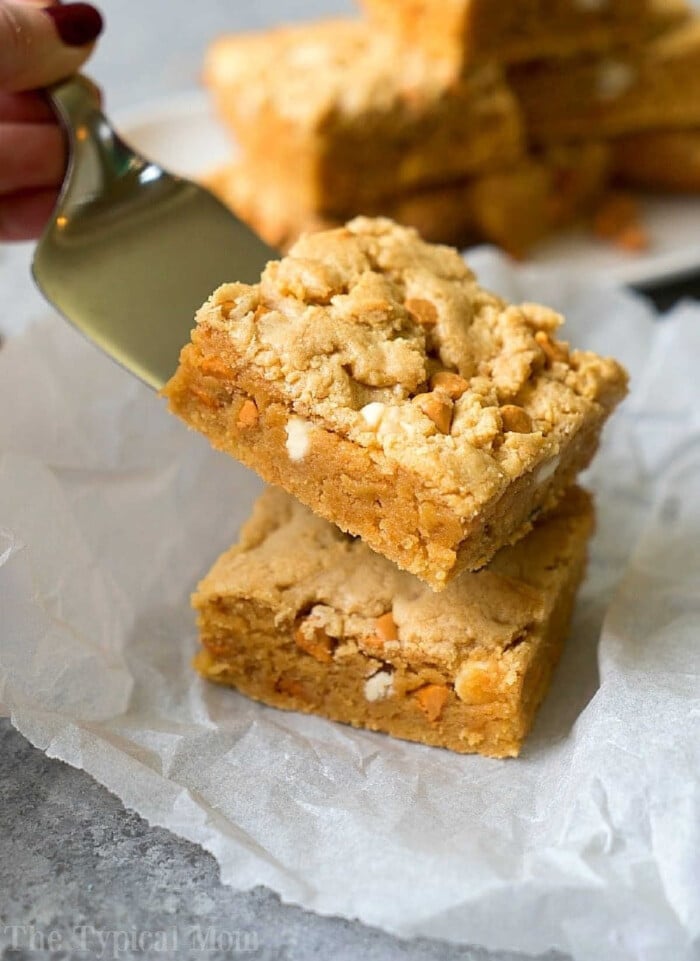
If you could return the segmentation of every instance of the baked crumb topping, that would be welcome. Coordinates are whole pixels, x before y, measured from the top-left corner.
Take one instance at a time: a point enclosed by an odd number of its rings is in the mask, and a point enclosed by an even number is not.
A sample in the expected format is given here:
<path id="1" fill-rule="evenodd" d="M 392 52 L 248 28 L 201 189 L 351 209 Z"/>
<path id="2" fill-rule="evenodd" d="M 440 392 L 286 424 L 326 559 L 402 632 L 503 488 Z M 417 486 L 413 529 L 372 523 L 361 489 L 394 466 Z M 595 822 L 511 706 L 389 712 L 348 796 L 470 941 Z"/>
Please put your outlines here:
<path id="1" fill-rule="evenodd" d="M 610 406 L 625 393 L 626 375 L 616 362 L 588 352 L 572 351 L 554 336 L 563 319 L 553 311 L 535 304 L 510 305 L 482 288 L 455 249 L 423 242 L 415 231 L 384 219 L 357 218 L 341 229 L 301 237 L 283 260 L 268 263 L 259 285 L 226 284 L 217 290 L 199 313 L 193 342 L 205 354 L 212 330 L 226 335 L 231 380 L 242 380 L 253 394 L 255 384 L 290 407 L 290 416 L 332 430 L 417 472 L 427 485 L 460 499 L 477 487 L 496 489 L 557 455 L 562 440 L 574 433 L 592 403 Z M 294 436 L 303 434 L 302 425 L 294 420 Z"/>

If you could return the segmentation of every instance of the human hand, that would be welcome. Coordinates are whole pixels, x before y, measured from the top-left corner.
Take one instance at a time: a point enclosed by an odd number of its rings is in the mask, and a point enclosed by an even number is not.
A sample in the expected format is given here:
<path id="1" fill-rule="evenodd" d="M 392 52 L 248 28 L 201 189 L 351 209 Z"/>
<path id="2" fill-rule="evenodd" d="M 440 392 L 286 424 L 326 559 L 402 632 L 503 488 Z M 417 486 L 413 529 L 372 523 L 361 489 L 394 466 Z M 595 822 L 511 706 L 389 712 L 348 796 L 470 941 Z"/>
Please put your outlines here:
<path id="1" fill-rule="evenodd" d="M 66 146 L 63 133 L 41 89 L 78 71 L 90 54 L 103 25 L 102 18 L 96 9 L 87 3 L 49 4 L 44 0 L 0 0 L 0 241 L 15 241 L 31 239 L 40 235 L 53 209 L 66 165 Z"/>

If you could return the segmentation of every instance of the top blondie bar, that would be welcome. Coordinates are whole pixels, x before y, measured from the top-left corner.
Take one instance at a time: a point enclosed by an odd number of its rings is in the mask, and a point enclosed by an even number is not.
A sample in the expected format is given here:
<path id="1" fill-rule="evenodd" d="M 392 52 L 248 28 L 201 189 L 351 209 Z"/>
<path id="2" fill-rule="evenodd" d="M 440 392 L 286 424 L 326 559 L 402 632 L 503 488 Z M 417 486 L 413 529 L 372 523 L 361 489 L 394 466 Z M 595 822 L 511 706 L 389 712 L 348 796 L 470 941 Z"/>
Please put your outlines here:
<path id="1" fill-rule="evenodd" d="M 268 263 L 259 285 L 224 284 L 199 311 L 191 343 L 183 349 L 178 370 L 164 389 L 172 410 L 213 442 L 292 494 L 315 511 L 440 591 L 459 571 L 483 567 L 501 546 L 523 537 L 539 513 L 554 503 L 593 456 L 604 420 L 626 392 L 626 373 L 616 362 L 585 351 L 572 351 L 554 336 L 562 317 L 545 307 L 529 304 L 512 306 L 481 288 L 456 250 L 423 242 L 415 231 L 384 219 L 357 218 L 343 228 L 302 237 L 283 260 Z"/>
<path id="2" fill-rule="evenodd" d="M 422 49 L 430 55 L 466 64 L 491 59 L 507 64 L 549 58 L 557 59 L 583 53 L 601 52 L 614 47 L 636 42 L 686 17 L 689 11 L 685 0 L 359 0 L 378 26 L 394 34 L 410 46 Z"/>
<path id="3" fill-rule="evenodd" d="M 365 21 L 340 18 L 220 37 L 207 51 L 204 75 L 219 112 L 245 150 L 247 162 L 278 189 L 285 186 L 300 207 L 322 213 L 339 214 L 343 221 L 355 213 L 376 213 L 376 201 L 404 190 L 507 167 L 525 152 L 521 113 L 499 67 L 484 64 L 462 75 L 447 63 L 427 58 L 418 51 L 407 49 Z"/>

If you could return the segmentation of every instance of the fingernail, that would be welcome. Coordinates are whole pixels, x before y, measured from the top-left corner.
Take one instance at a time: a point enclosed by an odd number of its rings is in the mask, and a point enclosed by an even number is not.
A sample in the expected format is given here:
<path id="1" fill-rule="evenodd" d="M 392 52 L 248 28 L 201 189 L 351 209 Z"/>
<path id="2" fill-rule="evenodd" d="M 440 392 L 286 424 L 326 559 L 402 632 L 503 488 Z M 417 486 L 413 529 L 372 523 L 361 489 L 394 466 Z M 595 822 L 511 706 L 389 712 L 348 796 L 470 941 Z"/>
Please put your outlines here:
<path id="1" fill-rule="evenodd" d="M 53 20 L 58 34 L 65 45 L 77 47 L 85 45 L 95 40 L 103 30 L 103 17 L 98 10 L 88 3 L 72 3 L 67 5 L 56 5 L 44 8 L 43 12 Z"/>

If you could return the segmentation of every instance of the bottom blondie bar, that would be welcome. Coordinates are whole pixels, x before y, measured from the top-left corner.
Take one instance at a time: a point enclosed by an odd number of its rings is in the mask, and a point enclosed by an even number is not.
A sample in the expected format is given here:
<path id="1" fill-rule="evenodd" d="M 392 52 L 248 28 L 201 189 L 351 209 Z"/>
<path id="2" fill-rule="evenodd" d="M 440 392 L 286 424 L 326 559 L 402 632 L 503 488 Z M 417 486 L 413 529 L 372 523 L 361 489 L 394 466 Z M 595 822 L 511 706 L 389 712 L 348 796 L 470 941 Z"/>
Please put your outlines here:
<path id="1" fill-rule="evenodd" d="M 593 526 L 592 500 L 579 488 L 570 488 L 555 511 L 539 521 L 527 537 L 498 553 L 486 569 L 459 577 L 440 595 L 280 491 L 272 487 L 261 496 L 237 546 L 222 555 L 199 586 L 192 602 L 198 611 L 202 648 L 194 664 L 204 677 L 276 707 L 317 714 L 341 722 L 464 753 L 476 752 L 495 757 L 517 756 L 545 693 L 568 630 L 576 590 L 584 572 L 587 542 Z"/>

